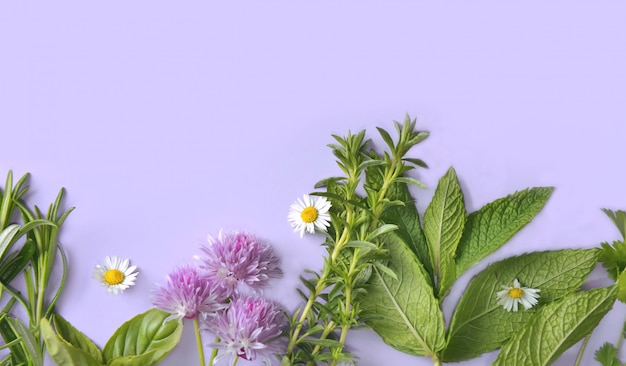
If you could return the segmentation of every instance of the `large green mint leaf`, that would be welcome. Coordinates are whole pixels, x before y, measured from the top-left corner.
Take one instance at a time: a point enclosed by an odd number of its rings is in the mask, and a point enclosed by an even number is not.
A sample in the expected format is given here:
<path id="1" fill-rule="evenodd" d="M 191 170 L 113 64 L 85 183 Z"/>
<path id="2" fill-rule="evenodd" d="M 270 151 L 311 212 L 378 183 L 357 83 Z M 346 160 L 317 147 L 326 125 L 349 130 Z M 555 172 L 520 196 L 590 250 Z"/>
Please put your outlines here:
<path id="1" fill-rule="evenodd" d="M 428 281 L 427 275 L 415 255 L 394 232 L 385 235 L 385 242 L 389 250 L 389 268 L 396 274 L 395 278 L 375 267 L 369 283 L 365 286 L 367 293 L 358 299 L 362 309 L 361 316 L 370 327 L 379 334 L 386 343 L 398 350 L 414 355 L 435 357 L 444 346 L 445 340 L 445 326 L 438 302 Z"/>
<path id="2" fill-rule="evenodd" d="M 165 321 L 170 314 L 157 309 L 152 309 L 138 315 L 126 322 L 119 328 L 116 331 L 104 347 L 103 354 L 105 361 L 110 364 L 115 358 L 129 356 L 137 356 L 149 353 L 154 351 L 153 355 L 150 362 L 144 364 L 149 365 L 155 364 L 168 354 L 179 342 L 182 332 L 183 327 L 182 322 L 173 320 Z"/>
<path id="3" fill-rule="evenodd" d="M 85 335 L 73 326 L 66 320 L 58 314 L 55 314 L 53 320 L 54 325 L 58 336 L 76 348 L 80 349 L 101 363 L 103 362 L 103 358 L 101 350 Z"/>
<path id="4" fill-rule="evenodd" d="M 398 200 L 405 204 L 388 208 L 382 215 L 381 219 L 387 224 L 395 224 L 398 228 L 395 232 L 409 248 L 413 251 L 428 274 L 429 285 L 433 283 L 433 271 L 430 262 L 427 242 L 421 226 L 419 215 L 415 205 L 415 201 L 411 195 L 408 186 L 402 183 L 395 183 L 390 186 L 387 196 L 392 200 Z"/>
<path id="5" fill-rule="evenodd" d="M 532 220 L 544 206 L 553 191 L 553 187 L 537 187 L 523 190 L 490 203 L 468 216 L 462 238 L 458 246 L 456 261 L 457 265 L 457 276 L 459 276 L 470 267 L 505 244 L 511 237 Z"/>
<path id="6" fill-rule="evenodd" d="M 74 346 L 55 334 L 48 320 L 44 318 L 40 322 L 40 330 L 45 342 L 47 351 L 52 359 L 57 365 L 74 366 L 101 366 L 105 365 L 101 361 L 94 358 L 86 351 L 80 348 Z"/>
<path id="7" fill-rule="evenodd" d="M 521 327 L 502 348 L 493 365 L 498 366 L 507 366 L 528 365 L 539 366 L 550 365 L 565 351 L 591 332 L 603 317 L 612 307 L 616 298 L 616 286 L 605 288 L 600 288 L 571 294 L 544 306 L 531 317 L 528 322 Z"/>
<path id="8" fill-rule="evenodd" d="M 507 312 L 502 306 L 497 304 L 496 293 L 502 290 L 502 285 L 509 285 L 517 278 L 522 286 L 540 290 L 539 306 L 578 290 L 595 266 L 600 251 L 596 249 L 588 250 L 567 250 L 536 252 L 508 258 L 492 264 L 472 279 L 461 299 L 452 318 L 448 335 L 448 343 L 443 355 L 444 361 L 458 361 L 470 359 L 498 348 L 523 324 L 527 321 L 535 309 L 524 310 L 522 306 L 518 312 Z"/>
<path id="9" fill-rule="evenodd" d="M 431 201 L 424 214 L 424 233 L 427 240 L 431 262 L 437 281 L 437 297 L 442 300 L 456 279 L 455 257 L 456 249 L 462 234 L 466 216 L 465 206 L 463 200 L 463 195 L 454 169 L 450 168 L 440 180 Z"/>

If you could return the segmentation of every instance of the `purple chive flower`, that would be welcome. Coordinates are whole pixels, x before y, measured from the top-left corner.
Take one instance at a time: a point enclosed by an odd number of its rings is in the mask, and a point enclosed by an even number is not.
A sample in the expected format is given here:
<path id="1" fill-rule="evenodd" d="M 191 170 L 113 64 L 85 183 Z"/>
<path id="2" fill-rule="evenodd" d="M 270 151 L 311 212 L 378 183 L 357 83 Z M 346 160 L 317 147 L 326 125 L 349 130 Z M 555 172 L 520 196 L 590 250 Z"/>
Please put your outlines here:
<path id="1" fill-rule="evenodd" d="M 284 352 L 286 347 L 284 340 L 281 336 L 285 330 L 287 322 L 282 310 L 277 304 L 269 300 L 256 296 L 247 297 L 235 296 L 227 309 L 219 312 L 217 316 L 204 322 L 203 330 L 210 332 L 221 340 L 208 345 L 222 351 L 215 361 L 230 355 L 231 366 L 238 357 L 251 361 L 262 357 L 267 365 L 272 365 L 272 355 Z"/>
<path id="2" fill-rule="evenodd" d="M 215 316 L 217 311 L 224 309 L 228 307 L 226 303 L 227 295 L 225 291 L 214 283 L 211 279 L 203 275 L 199 272 L 198 268 L 190 265 L 182 265 L 167 276 L 167 280 L 165 285 L 158 285 L 152 292 L 152 302 L 155 307 L 173 314 L 165 320 L 186 318 L 192 319 L 202 315 L 203 318 L 208 317 Z"/>
<path id="3" fill-rule="evenodd" d="M 200 250 L 204 255 L 201 259 L 200 268 L 220 286 L 225 289 L 231 295 L 238 292 L 237 288 L 240 283 L 255 291 L 267 286 L 271 278 L 276 278 L 282 276 L 282 271 L 279 267 L 280 261 L 269 244 L 253 235 L 241 232 L 236 232 L 224 234 L 221 232 L 216 240 L 209 236 L 208 241 L 208 246 L 202 246 Z"/>

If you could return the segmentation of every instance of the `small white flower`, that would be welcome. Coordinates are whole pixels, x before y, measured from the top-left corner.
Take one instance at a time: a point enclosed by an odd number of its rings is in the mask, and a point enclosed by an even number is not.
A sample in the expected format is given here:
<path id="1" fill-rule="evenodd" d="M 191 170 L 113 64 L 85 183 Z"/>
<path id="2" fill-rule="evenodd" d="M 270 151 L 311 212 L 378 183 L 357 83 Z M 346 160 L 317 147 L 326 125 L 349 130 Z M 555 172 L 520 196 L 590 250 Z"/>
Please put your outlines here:
<path id="1" fill-rule="evenodd" d="M 300 237 L 303 237 L 305 231 L 309 233 L 314 233 L 315 229 L 325 232 L 330 225 L 330 216 L 329 211 L 331 207 L 331 203 L 324 197 L 312 198 L 308 195 L 304 195 L 302 199 L 297 199 L 297 202 L 291 205 L 288 219 L 294 229 L 294 232 L 300 232 Z"/>
<path id="2" fill-rule="evenodd" d="M 107 292 L 115 295 L 123 292 L 129 287 L 134 285 L 138 272 L 135 271 L 137 267 L 135 266 L 129 266 L 129 259 L 122 259 L 116 256 L 106 256 L 104 265 L 98 264 L 95 267 L 93 271 L 92 277 L 101 283 L 102 285 L 107 287 Z"/>
<path id="3" fill-rule="evenodd" d="M 505 310 L 516 312 L 518 311 L 518 304 L 522 304 L 525 309 L 529 309 L 538 303 L 539 294 L 540 290 L 526 287 L 522 287 L 517 279 L 514 279 L 513 286 L 501 286 L 504 290 L 497 292 L 496 296 L 498 304 L 503 306 Z"/>

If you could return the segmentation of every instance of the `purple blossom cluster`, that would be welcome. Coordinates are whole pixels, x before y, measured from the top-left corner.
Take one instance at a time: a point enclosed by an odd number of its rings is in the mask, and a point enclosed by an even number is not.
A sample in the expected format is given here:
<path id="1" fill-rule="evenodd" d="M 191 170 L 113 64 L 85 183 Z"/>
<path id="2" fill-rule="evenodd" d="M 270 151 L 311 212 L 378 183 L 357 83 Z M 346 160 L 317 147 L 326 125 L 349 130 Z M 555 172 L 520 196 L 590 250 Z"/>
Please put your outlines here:
<path id="1" fill-rule="evenodd" d="M 253 235 L 241 232 L 220 233 L 217 239 L 209 237 L 208 246 L 201 246 L 202 256 L 197 256 L 199 265 L 183 265 L 177 268 L 167 276 L 165 284 L 156 286 L 152 293 L 152 302 L 155 307 L 172 314 L 168 319 L 193 319 L 198 321 L 203 332 L 207 335 L 215 337 L 217 341 L 207 344 L 218 350 L 219 355 L 216 360 L 229 356 L 233 364 L 239 357 L 250 361 L 261 357 L 267 364 L 271 364 L 270 356 L 284 350 L 285 346 L 281 336 L 285 330 L 287 322 L 282 310 L 276 303 L 261 296 L 261 290 L 268 286 L 270 279 L 281 277 L 280 261 L 269 244 Z"/>

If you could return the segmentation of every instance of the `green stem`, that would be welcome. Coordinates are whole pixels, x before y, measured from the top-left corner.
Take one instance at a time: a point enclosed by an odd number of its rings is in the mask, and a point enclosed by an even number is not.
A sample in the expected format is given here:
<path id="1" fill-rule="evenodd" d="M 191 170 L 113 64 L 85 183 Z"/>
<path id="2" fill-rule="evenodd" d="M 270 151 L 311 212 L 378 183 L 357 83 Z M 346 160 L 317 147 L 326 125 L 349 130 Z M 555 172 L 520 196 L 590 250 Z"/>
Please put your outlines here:
<path id="1" fill-rule="evenodd" d="M 212 351 L 211 357 L 209 361 L 209 366 L 213 366 L 215 358 L 216 358 L 218 353 L 218 349 L 216 348 L 215 347 Z M 216 337 L 215 342 L 216 343 L 218 343 L 222 340 L 218 337 Z"/>
<path id="2" fill-rule="evenodd" d="M 574 364 L 574 366 L 579 366 L 581 362 L 585 349 L 589 341 L 591 334 L 588 334 L 584 339 L 580 349 L 578 355 Z"/>
<path id="3" fill-rule="evenodd" d="M 298 338 L 304 323 L 315 301 L 326 287 L 326 282 L 330 273 L 330 268 L 324 267 L 322 272 L 315 288 L 314 292 L 310 293 L 308 300 L 298 320 L 298 323 L 292 335 L 291 335 L 287 349 L 287 355 L 290 355 L 298 342 Z M 350 236 L 347 228 L 346 228 L 337 242 L 331 254 L 331 265 L 334 263 L 339 253 L 342 246 L 348 241 Z"/>
<path id="4" fill-rule="evenodd" d="M 202 342 L 201 334 L 200 331 L 198 318 L 197 317 L 193 319 L 193 322 L 196 339 L 198 354 L 199 356 L 200 366 L 205 366 L 205 362 L 204 349 Z M 212 358 L 211 358 L 211 362 L 214 359 Z"/>
<path id="5" fill-rule="evenodd" d="M 336 328 L 336 324 L 334 321 L 330 321 L 324 328 L 323 332 L 322 333 L 319 338 L 321 340 L 326 339 L 327 336 Z M 320 345 L 316 345 L 312 352 L 311 353 L 312 356 L 314 356 L 320 351 L 321 347 Z"/>

